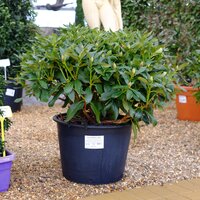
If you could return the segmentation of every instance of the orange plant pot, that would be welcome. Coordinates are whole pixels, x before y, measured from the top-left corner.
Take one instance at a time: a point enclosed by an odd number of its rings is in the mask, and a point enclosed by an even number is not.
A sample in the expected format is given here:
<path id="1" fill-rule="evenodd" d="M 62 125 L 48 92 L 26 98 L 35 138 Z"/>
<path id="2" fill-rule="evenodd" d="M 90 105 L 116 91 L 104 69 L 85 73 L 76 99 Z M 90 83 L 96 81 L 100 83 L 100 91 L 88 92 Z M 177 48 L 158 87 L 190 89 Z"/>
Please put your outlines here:
<path id="1" fill-rule="evenodd" d="M 176 95 L 176 101 L 177 115 L 177 119 L 182 120 L 199 121 L 200 121 L 200 103 L 198 103 L 196 102 L 196 98 L 194 97 L 194 93 L 198 91 L 198 89 L 192 87 L 180 86 L 186 90 L 187 91 L 179 91 Z"/>

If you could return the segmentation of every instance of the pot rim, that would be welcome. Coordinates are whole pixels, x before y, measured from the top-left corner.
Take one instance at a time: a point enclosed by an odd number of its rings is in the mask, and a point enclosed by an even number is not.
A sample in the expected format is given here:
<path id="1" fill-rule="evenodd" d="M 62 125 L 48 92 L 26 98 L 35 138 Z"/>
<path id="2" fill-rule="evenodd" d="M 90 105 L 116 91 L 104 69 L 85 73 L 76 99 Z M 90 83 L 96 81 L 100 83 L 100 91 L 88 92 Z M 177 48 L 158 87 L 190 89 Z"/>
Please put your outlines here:
<path id="1" fill-rule="evenodd" d="M 75 127 L 85 128 L 85 127 L 93 129 L 91 128 L 97 128 L 97 127 L 101 129 L 112 128 L 118 128 L 126 126 L 129 127 L 127 126 L 131 126 L 131 122 L 123 124 L 118 124 L 120 125 L 112 124 L 114 125 L 110 124 L 109 125 L 101 124 L 91 124 L 93 125 L 89 124 L 74 124 L 69 122 L 65 122 L 61 120 L 58 119 L 59 114 L 60 115 L 64 115 L 67 113 L 62 113 L 58 114 L 54 116 L 53 115 L 53 120 L 56 122 L 64 125 L 70 127 L 70 126 Z"/>
<path id="2" fill-rule="evenodd" d="M 9 162 L 13 161 L 15 158 L 15 154 L 7 150 L 6 151 L 7 155 L 4 157 L 0 157 L 0 165 L 2 163 Z"/>
<path id="3" fill-rule="evenodd" d="M 180 92 L 194 91 L 199 91 L 200 89 L 198 88 L 194 88 L 193 86 L 189 86 L 179 85 L 181 86 L 176 86 L 176 89 L 180 90 Z M 184 91 L 185 90 L 187 91 Z"/>

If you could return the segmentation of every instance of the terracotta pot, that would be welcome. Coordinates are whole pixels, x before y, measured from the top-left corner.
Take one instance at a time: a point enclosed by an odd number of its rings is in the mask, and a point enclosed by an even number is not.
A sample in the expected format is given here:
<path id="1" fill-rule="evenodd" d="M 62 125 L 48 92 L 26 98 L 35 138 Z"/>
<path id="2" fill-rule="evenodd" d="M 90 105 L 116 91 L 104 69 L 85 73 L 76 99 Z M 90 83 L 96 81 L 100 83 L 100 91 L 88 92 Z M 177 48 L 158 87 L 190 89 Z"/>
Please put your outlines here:
<path id="1" fill-rule="evenodd" d="M 199 90 L 196 88 L 191 87 L 181 86 L 185 91 L 179 91 L 176 95 L 176 101 L 177 115 L 177 119 L 182 120 L 199 121 L 200 121 L 200 103 L 198 103 L 197 104 L 196 99 L 193 94 Z"/>

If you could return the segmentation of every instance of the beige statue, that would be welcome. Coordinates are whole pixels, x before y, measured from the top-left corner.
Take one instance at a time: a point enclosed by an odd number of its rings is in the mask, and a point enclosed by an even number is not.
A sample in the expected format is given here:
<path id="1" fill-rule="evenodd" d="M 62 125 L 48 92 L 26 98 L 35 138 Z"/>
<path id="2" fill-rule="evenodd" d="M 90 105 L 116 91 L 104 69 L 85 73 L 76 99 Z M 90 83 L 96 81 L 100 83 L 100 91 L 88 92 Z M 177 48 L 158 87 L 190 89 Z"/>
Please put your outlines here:
<path id="1" fill-rule="evenodd" d="M 109 31 L 107 30 L 117 31 L 124 28 L 123 27 L 121 12 L 121 4 L 120 0 L 82 0 L 82 5 L 85 18 L 90 28 L 100 28 L 101 24 L 103 25 L 104 30 Z"/>

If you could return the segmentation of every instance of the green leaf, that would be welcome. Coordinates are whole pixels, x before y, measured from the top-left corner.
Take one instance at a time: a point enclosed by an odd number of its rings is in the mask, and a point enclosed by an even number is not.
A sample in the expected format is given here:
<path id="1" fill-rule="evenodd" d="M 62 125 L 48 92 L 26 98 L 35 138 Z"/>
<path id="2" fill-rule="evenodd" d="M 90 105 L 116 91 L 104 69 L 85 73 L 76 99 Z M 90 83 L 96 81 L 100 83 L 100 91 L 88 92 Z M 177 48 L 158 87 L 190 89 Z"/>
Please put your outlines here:
<path id="1" fill-rule="evenodd" d="M 130 105 L 129 109 L 129 113 L 132 118 L 134 118 L 135 114 L 135 111 Z"/>
<path id="2" fill-rule="evenodd" d="M 78 79 L 83 83 L 89 83 L 90 82 L 89 79 L 89 70 L 85 69 L 80 71 L 79 72 Z"/>
<path id="3" fill-rule="evenodd" d="M 136 140 L 139 128 L 139 125 L 137 121 L 133 121 L 135 122 L 132 122 L 132 128 L 134 136 L 134 142 Z"/>
<path id="4" fill-rule="evenodd" d="M 101 63 L 101 66 L 105 68 L 108 68 L 112 65 L 105 63 Z"/>
<path id="5" fill-rule="evenodd" d="M 85 100 L 87 104 L 90 103 L 93 97 L 93 94 L 90 88 L 88 87 L 85 92 Z"/>
<path id="6" fill-rule="evenodd" d="M 72 84 L 71 82 L 67 84 L 64 88 L 64 92 L 67 94 L 71 93 L 71 92 L 73 88 L 73 82 Z"/>
<path id="7" fill-rule="evenodd" d="M 139 68 L 139 70 L 136 70 L 136 75 L 143 73 L 143 72 L 148 70 L 147 69 L 146 67 L 143 67 Z"/>
<path id="8" fill-rule="evenodd" d="M 137 109 L 135 113 L 135 117 L 137 120 L 141 120 L 143 114 L 141 109 Z"/>
<path id="9" fill-rule="evenodd" d="M 69 94 L 68 96 L 71 101 L 74 102 L 75 100 L 75 92 L 72 90 Z"/>
<path id="10" fill-rule="evenodd" d="M 102 94 L 103 93 L 103 89 L 101 84 L 95 84 L 95 87 L 97 91 L 97 93 Z"/>
<path id="11" fill-rule="evenodd" d="M 145 112 L 149 119 L 149 123 L 150 122 L 154 125 L 152 126 L 156 126 L 158 122 L 157 121 L 153 114 L 152 115 L 150 111 L 145 111 Z"/>
<path id="12" fill-rule="evenodd" d="M 129 110 L 129 103 L 125 100 L 123 99 L 122 101 L 123 107 L 128 113 Z"/>
<path id="13" fill-rule="evenodd" d="M 133 93 L 141 100 L 144 102 L 146 102 L 146 99 L 144 95 L 140 92 L 136 90 L 132 89 Z"/>
<path id="14" fill-rule="evenodd" d="M 91 106 L 92 111 L 94 112 L 97 123 L 100 123 L 100 112 L 98 108 L 98 105 L 94 105 L 96 104 L 91 102 L 90 104 Z"/>
<path id="15" fill-rule="evenodd" d="M 75 90 L 78 94 L 79 95 L 83 94 L 82 93 L 82 84 L 80 80 L 75 80 L 74 83 L 74 88 Z"/>
<path id="16" fill-rule="evenodd" d="M 48 85 L 45 81 L 41 80 L 39 80 L 39 82 L 40 86 L 44 89 L 48 89 Z"/>
<path id="17" fill-rule="evenodd" d="M 46 102 L 48 102 L 49 98 L 49 95 L 48 90 L 42 90 L 40 96 L 41 101 Z"/>
<path id="18" fill-rule="evenodd" d="M 129 100 L 135 95 L 133 94 L 132 90 L 128 89 L 130 90 L 127 90 L 126 95 L 126 99 Z"/>
<path id="19" fill-rule="evenodd" d="M 138 77 L 138 81 L 139 80 L 144 83 L 147 84 L 148 84 L 148 81 L 144 78 L 142 77 Z"/>
<path id="20" fill-rule="evenodd" d="M 83 109 L 84 103 L 83 99 L 82 101 L 78 102 L 75 103 L 71 105 L 67 111 L 67 115 L 66 122 L 69 122 L 76 114 L 79 110 Z"/>
<path id="21" fill-rule="evenodd" d="M 114 96 L 115 91 L 107 91 L 103 93 L 102 93 L 101 97 L 101 101 L 106 101 L 112 97 L 113 94 Z"/>
<path id="22" fill-rule="evenodd" d="M 37 99 L 40 99 L 41 94 L 41 90 L 37 88 L 39 87 L 36 86 L 32 86 L 31 90 L 32 88 L 34 95 Z"/>
<path id="23" fill-rule="evenodd" d="M 58 101 L 59 96 L 62 94 L 63 90 L 61 88 L 55 95 L 54 93 L 53 99 L 52 97 L 51 101 L 49 101 L 48 106 L 50 107 L 54 106 L 55 103 L 57 99 Z"/>
<path id="24" fill-rule="evenodd" d="M 22 102 L 23 98 L 17 98 L 17 100 L 16 98 L 14 102 L 17 103 Z"/>
<path id="25" fill-rule="evenodd" d="M 119 109 L 117 105 L 113 102 L 111 108 L 113 112 L 113 118 L 116 120 L 118 118 L 119 114 Z"/>
<path id="26" fill-rule="evenodd" d="M 123 91 L 122 90 L 116 91 L 118 90 L 114 90 L 112 96 L 112 98 L 117 98 L 123 94 Z"/>

